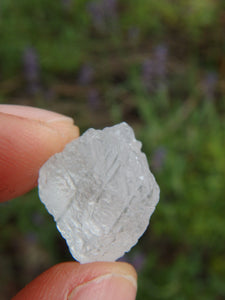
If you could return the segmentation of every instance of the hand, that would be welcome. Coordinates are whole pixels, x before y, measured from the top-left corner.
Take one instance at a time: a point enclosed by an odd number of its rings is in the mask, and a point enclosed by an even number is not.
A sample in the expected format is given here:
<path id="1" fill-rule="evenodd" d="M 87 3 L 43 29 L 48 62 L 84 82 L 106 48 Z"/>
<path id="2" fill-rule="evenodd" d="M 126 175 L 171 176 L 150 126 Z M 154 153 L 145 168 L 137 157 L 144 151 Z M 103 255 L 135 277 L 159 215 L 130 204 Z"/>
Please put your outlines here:
<path id="1" fill-rule="evenodd" d="M 71 118 L 52 112 L 30 107 L 9 105 L 0 105 L 0 202 L 9 200 L 25 193 L 34 187 L 37 183 L 38 173 L 39 169 L 48 158 L 55 153 L 61 151 L 68 142 L 79 136 L 79 129 L 74 125 Z M 67 262 L 55 266 L 46 271 L 21 290 L 13 299 L 15 300 L 24 299 L 40 300 L 44 299 L 65 300 L 76 300 L 87 299 L 109 300 L 113 299 L 118 300 L 122 299 L 131 300 L 135 299 L 136 291 L 136 273 L 133 267 L 128 264 L 116 262 L 110 263 L 104 262 L 100 262 L 85 264 L 80 264 L 76 262 Z"/>

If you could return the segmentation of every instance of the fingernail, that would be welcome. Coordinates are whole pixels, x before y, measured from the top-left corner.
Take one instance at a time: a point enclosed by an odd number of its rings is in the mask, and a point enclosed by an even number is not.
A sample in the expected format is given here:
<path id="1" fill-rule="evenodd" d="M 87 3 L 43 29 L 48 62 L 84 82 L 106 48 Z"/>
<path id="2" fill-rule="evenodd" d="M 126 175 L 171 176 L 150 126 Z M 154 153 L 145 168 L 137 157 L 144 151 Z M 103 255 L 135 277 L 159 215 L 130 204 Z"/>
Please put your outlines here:
<path id="1" fill-rule="evenodd" d="M 0 105 L 0 112 L 8 114 L 18 116 L 16 117 L 21 117 L 34 120 L 41 121 L 48 123 L 58 122 L 66 122 L 73 123 L 73 119 L 64 115 L 54 112 L 34 107 L 18 105 Z"/>
<path id="2" fill-rule="evenodd" d="M 107 274 L 96 278 L 86 283 L 76 287 L 69 295 L 68 300 L 114 300 L 134 300 L 136 296 L 136 292 L 137 288 L 136 281 L 132 276 L 128 276 L 119 274 Z"/>

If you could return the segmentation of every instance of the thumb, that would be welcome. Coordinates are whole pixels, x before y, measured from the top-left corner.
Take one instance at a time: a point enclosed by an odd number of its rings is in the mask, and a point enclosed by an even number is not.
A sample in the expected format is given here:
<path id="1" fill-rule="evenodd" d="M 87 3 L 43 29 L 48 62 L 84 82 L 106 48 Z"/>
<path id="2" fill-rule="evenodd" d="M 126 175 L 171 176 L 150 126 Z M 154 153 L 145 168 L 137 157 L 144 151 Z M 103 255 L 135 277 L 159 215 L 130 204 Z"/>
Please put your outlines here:
<path id="1" fill-rule="evenodd" d="M 38 173 L 40 168 L 48 158 L 57 152 L 62 151 L 65 145 L 72 140 L 78 137 L 79 133 L 78 129 L 73 123 L 72 119 L 63 115 L 49 111 L 32 107 L 12 105 L 0 105 L 0 202 L 12 199 L 25 193 L 34 187 L 37 183 Z"/>
<path id="2" fill-rule="evenodd" d="M 52 299 L 57 300 L 116 300 L 135 300 L 136 292 L 137 287 L 136 282 L 136 273 L 133 267 L 127 263 L 117 262 L 100 262 L 85 264 L 81 264 L 74 262 L 67 262 L 54 266 L 39 276 L 18 293 L 12 300 L 26 300 L 30 299 L 35 300 L 48 300 Z"/>

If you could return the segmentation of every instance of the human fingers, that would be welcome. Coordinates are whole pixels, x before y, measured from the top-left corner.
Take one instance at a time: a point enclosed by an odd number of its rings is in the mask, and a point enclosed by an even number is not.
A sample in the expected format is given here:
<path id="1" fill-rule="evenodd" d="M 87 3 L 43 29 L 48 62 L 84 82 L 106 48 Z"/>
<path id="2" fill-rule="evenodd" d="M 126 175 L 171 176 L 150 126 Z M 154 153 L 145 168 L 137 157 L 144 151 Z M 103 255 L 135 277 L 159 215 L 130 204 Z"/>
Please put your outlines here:
<path id="1" fill-rule="evenodd" d="M 136 285 L 137 276 L 133 267 L 127 263 L 117 262 L 100 262 L 84 264 L 80 264 L 75 262 L 67 262 L 54 266 L 39 276 L 19 292 L 12 300 L 43 300 L 47 299 L 62 300 L 126 300 L 134 300 L 136 295 L 137 283 Z"/>
<path id="2" fill-rule="evenodd" d="M 63 115 L 45 110 L 26 106 L 8 105 L 0 105 L 0 203 L 23 194 L 30 190 L 37 184 L 38 172 L 40 168 L 48 158 L 57 152 L 61 152 L 66 144 L 79 136 L 79 131 L 78 127 L 74 125 L 72 119 Z"/>

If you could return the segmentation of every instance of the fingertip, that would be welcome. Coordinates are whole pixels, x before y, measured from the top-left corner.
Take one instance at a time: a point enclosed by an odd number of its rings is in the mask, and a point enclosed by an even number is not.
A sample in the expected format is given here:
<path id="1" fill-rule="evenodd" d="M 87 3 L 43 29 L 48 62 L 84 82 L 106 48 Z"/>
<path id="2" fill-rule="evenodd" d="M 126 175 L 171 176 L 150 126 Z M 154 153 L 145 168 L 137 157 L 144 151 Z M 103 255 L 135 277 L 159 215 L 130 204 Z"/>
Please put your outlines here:
<path id="1" fill-rule="evenodd" d="M 77 299 L 89 299 L 83 297 L 91 297 L 90 299 L 109 299 L 124 299 L 131 300 L 135 299 L 136 291 L 136 280 L 137 276 L 133 267 L 125 263 L 117 262 L 100 262 L 85 264 L 81 264 L 73 262 L 59 264 L 49 269 L 34 280 L 23 289 L 13 298 L 14 300 L 29 299 L 64 299 L 72 300 Z M 108 298 L 104 298 L 105 293 L 108 293 Z M 120 294 L 124 297 L 122 298 L 118 298 Z M 115 296 L 117 298 L 111 298 Z"/>
<path id="2" fill-rule="evenodd" d="M 62 149 L 64 148 L 65 144 L 66 144 L 75 139 L 80 135 L 79 127 L 77 126 L 72 122 L 66 120 L 62 120 L 58 119 L 59 120 L 55 120 L 52 122 L 47 122 L 45 125 L 55 130 L 60 137 L 60 139 L 59 143 L 61 143 Z"/>
<path id="3" fill-rule="evenodd" d="M 6 114 L 12 115 L 23 118 L 32 120 L 41 121 L 45 123 L 49 123 L 61 121 L 73 124 L 73 119 L 67 116 L 51 111 L 35 107 L 19 105 L 5 104 L 1 104 L 0 107 L 0 112 Z"/>
<path id="4" fill-rule="evenodd" d="M 22 116 L 22 111 L 20 107 L 18 109 L 12 106 L 12 114 L 9 113 L 10 109 L 8 106 L 4 107 L 0 106 L 0 187 L 0 202 L 14 198 L 25 193 L 34 187 L 37 183 L 38 173 L 40 168 L 48 158 L 57 152 L 61 152 L 66 144 L 79 136 L 79 131 L 78 127 L 74 125 L 72 119 L 58 114 L 42 110 L 34 109 L 36 118 L 32 119 L 32 113 L 28 119 L 27 113 L 34 110 L 30 108 L 24 110 L 24 116 Z"/>

